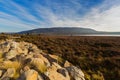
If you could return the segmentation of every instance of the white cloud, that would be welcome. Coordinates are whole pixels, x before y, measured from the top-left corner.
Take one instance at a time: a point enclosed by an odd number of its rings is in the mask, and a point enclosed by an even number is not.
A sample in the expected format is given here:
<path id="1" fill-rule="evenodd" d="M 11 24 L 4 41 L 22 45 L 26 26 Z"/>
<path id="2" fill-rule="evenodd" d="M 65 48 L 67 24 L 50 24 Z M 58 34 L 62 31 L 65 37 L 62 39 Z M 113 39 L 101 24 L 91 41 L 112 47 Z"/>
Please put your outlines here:
<path id="1" fill-rule="evenodd" d="M 105 0 L 102 5 L 98 6 L 95 7 L 91 9 L 91 11 L 87 13 L 84 17 L 81 18 L 77 12 L 78 11 L 74 8 L 70 9 L 68 7 L 68 11 L 67 13 L 69 14 L 63 14 L 62 16 L 59 14 L 55 14 L 51 9 L 51 8 L 40 6 L 38 10 L 37 10 L 41 15 L 39 16 L 41 16 L 47 21 L 45 22 L 49 22 L 49 25 L 46 26 L 59 27 L 82 27 L 95 29 L 101 31 L 120 31 L 120 22 L 119 24 L 120 18 L 120 1 L 118 0 L 113 0 L 115 1 L 109 0 Z M 80 3 L 78 6 L 79 8 Z M 57 12 L 60 13 L 62 12 Z"/>
<path id="2" fill-rule="evenodd" d="M 4 0 L 3 0 L 1 1 L 0 2 L 2 4 L 4 4 L 4 9 L 5 9 L 12 13 L 13 14 L 9 14 L 5 12 L 0 12 L 0 23 L 1 25 L 17 27 L 21 28 L 30 29 L 44 27 L 81 27 L 90 28 L 102 31 L 120 31 L 120 22 L 119 24 L 120 18 L 120 0 L 106 0 L 100 5 L 93 8 L 86 14 L 82 16 L 77 12 L 83 8 L 84 9 L 81 5 L 81 4 L 77 2 L 79 0 L 70 0 L 68 4 L 67 3 L 63 5 L 63 4 L 56 3 L 52 2 L 49 2 L 49 0 L 48 1 L 48 4 L 53 4 L 48 6 L 43 6 L 39 4 L 35 3 L 31 4 L 32 7 L 34 12 L 37 16 L 36 16 L 32 14 L 31 13 L 27 7 L 24 7 L 12 1 L 5 2 Z M 54 7 L 56 11 L 53 11 L 52 8 Z M 12 9 L 13 5 L 16 8 Z M 70 4 L 72 4 L 75 6 L 70 6 Z M 13 15 L 14 14 L 16 15 Z M 42 19 L 39 19 L 40 18 Z"/>
<path id="3" fill-rule="evenodd" d="M 93 28 L 100 31 L 120 31 L 120 21 L 119 23 L 120 20 L 120 1 L 117 3 L 115 5 L 115 3 L 111 5 L 109 2 L 110 5 L 106 6 L 109 8 L 105 9 L 107 8 L 103 5 L 107 5 L 106 1 L 102 6 L 95 8 L 91 9 L 93 10 L 85 16 L 81 23 L 82 23 L 83 26 Z M 119 3 L 119 5 L 117 5 L 118 3 Z"/>

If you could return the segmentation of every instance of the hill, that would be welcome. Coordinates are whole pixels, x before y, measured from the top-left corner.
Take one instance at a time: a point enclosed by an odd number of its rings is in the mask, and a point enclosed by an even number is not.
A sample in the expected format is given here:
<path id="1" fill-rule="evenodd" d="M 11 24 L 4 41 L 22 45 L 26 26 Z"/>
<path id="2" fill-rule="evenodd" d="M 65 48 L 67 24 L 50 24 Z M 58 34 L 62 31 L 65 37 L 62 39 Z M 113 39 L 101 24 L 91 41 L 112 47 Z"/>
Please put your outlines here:
<path id="1" fill-rule="evenodd" d="M 71 27 L 58 27 L 54 28 L 43 28 L 35 29 L 26 31 L 18 32 L 23 34 L 26 33 L 40 34 L 62 34 L 66 35 L 73 34 L 84 34 L 97 33 L 97 31 L 87 28 L 83 28 Z"/>
<path id="2" fill-rule="evenodd" d="M 57 27 L 53 28 L 40 28 L 31 30 L 18 32 L 20 34 L 47 34 L 51 35 L 49 34 L 54 35 L 52 34 L 57 35 L 80 35 L 93 34 L 106 34 L 110 35 L 108 34 L 116 35 L 120 35 L 120 32 L 109 32 L 97 31 L 89 28 L 85 28 L 71 27 Z"/>

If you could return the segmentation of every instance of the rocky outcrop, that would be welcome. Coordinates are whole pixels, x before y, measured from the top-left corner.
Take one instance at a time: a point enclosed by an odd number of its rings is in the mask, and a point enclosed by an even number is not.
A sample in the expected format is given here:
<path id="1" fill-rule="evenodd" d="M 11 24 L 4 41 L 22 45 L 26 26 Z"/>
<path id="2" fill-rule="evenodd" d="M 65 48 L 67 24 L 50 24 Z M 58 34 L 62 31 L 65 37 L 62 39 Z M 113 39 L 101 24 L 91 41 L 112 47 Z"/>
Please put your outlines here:
<path id="1" fill-rule="evenodd" d="M 59 64 L 59 60 L 58 62 L 59 57 L 54 55 L 45 54 L 42 50 L 39 49 L 33 44 L 25 42 L 16 42 L 12 40 L 6 40 L 8 41 L 4 41 L 0 42 L 0 80 L 10 80 L 8 79 L 15 80 L 85 80 L 83 72 L 78 68 L 74 66 L 70 63 L 67 61 L 62 62 L 62 64 Z"/>

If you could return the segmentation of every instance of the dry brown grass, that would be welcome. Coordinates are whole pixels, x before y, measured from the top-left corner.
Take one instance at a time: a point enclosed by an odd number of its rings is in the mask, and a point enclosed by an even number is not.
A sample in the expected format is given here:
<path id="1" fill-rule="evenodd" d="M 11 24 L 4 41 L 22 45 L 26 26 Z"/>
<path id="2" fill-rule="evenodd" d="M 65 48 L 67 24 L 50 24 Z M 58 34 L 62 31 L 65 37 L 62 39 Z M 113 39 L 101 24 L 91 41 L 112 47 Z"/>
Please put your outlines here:
<path id="1" fill-rule="evenodd" d="M 38 35 L 13 35 L 16 36 L 21 36 L 21 38 L 20 39 L 16 39 L 16 41 L 26 41 L 35 44 L 46 53 L 50 54 L 54 54 L 60 56 L 64 59 L 66 59 L 72 63 L 73 64 L 80 67 L 84 71 L 88 74 L 86 75 L 93 76 L 91 75 L 96 74 L 92 77 L 96 77 L 96 75 L 98 75 L 99 78 L 99 74 L 96 73 L 99 71 L 104 74 L 103 75 L 105 79 L 106 80 L 115 80 L 119 79 L 120 75 L 120 55 L 120 37 L 95 37 L 91 36 L 87 37 L 83 36 L 79 37 L 81 36 L 56 36 Z M 92 79 L 91 77 L 88 78 Z M 91 70 L 91 72 L 88 71 Z"/>

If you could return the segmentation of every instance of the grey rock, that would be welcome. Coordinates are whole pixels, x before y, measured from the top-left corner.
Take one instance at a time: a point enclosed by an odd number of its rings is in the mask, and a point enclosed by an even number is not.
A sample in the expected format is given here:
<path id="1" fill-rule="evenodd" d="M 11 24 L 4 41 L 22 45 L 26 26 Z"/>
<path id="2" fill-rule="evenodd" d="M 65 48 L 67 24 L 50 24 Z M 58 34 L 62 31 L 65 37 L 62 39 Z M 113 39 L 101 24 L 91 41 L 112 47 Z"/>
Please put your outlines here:
<path id="1" fill-rule="evenodd" d="M 74 66 L 69 66 L 71 67 L 66 67 L 66 68 L 68 71 L 71 77 L 75 80 L 85 80 L 84 75 L 85 74 L 81 71 L 82 70 Z"/>
<path id="2" fill-rule="evenodd" d="M 57 69 L 57 72 L 62 74 L 64 77 L 68 76 L 68 71 L 66 69 L 62 68 L 61 69 Z"/>

